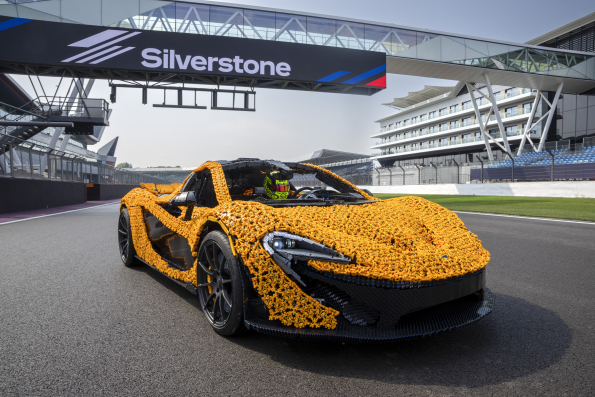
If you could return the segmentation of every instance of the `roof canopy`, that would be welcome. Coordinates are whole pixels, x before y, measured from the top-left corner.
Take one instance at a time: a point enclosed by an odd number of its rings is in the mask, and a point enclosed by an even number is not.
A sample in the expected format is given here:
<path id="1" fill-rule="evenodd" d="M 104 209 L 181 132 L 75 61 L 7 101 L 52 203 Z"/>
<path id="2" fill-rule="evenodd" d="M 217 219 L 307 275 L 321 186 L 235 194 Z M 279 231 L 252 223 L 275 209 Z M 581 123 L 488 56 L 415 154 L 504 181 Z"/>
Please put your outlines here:
<path id="1" fill-rule="evenodd" d="M 433 86 L 425 85 L 423 89 L 417 91 L 409 92 L 407 96 L 399 98 L 395 98 L 392 102 L 383 104 L 389 106 L 399 108 L 405 108 L 428 100 L 436 97 L 440 95 L 450 94 L 455 87 L 456 86 Z"/>
<path id="2" fill-rule="evenodd" d="M 339 151 L 326 149 L 322 149 L 289 159 L 283 161 L 290 162 L 294 162 L 309 163 L 317 165 L 322 164 L 327 164 L 346 161 L 368 158 L 371 156 L 369 155 L 361 154 Z"/>

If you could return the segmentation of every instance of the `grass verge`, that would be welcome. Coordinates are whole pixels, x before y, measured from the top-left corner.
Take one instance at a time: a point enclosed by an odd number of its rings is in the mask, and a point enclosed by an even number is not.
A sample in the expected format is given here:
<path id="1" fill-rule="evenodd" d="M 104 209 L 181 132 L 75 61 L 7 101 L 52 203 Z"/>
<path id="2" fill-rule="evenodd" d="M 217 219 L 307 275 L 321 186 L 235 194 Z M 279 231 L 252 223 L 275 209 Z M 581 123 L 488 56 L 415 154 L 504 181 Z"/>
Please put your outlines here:
<path id="1" fill-rule="evenodd" d="M 443 195 L 415 195 L 436 203 L 454 211 L 463 211 L 538 217 L 591 221 L 595 221 L 595 198 L 561 198 L 527 197 L 487 196 Z M 412 196 L 403 194 L 378 194 L 373 195 L 381 199 L 386 199 L 397 197 Z"/>

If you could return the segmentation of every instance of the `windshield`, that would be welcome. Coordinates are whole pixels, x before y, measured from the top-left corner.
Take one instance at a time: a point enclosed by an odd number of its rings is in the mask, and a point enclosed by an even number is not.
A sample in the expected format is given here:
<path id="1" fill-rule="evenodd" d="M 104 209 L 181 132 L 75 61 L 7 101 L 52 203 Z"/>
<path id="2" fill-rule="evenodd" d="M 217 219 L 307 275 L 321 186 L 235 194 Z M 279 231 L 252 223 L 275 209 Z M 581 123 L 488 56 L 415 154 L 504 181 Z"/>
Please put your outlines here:
<path id="1" fill-rule="evenodd" d="M 352 185 L 343 181 L 335 175 L 306 164 L 292 163 L 284 163 L 276 161 L 249 159 L 245 161 L 224 162 L 222 166 L 232 200 L 260 202 L 264 204 L 277 207 L 286 206 L 320 206 L 354 204 L 360 204 L 372 202 Z"/>

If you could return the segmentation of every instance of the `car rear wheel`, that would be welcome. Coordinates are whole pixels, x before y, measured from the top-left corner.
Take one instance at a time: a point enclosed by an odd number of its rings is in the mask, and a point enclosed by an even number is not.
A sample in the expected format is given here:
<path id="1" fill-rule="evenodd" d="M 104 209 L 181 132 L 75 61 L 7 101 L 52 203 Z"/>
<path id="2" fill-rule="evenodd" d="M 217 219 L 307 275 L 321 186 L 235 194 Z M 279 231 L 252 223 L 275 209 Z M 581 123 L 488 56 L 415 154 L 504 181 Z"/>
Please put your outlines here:
<path id="1" fill-rule="evenodd" d="M 126 267 L 133 267 L 139 263 L 136 257 L 136 251 L 132 239 L 132 235 L 128 210 L 125 207 L 120 213 L 118 224 L 118 240 L 120 256 L 123 262 Z"/>
<path id="2" fill-rule="evenodd" d="M 244 331 L 243 312 L 243 292 L 238 261 L 233 255 L 227 235 L 220 231 L 213 231 L 206 235 L 198 251 L 197 280 L 198 294 L 203 311 L 214 331 L 223 336 L 231 336 L 236 335 Z"/>

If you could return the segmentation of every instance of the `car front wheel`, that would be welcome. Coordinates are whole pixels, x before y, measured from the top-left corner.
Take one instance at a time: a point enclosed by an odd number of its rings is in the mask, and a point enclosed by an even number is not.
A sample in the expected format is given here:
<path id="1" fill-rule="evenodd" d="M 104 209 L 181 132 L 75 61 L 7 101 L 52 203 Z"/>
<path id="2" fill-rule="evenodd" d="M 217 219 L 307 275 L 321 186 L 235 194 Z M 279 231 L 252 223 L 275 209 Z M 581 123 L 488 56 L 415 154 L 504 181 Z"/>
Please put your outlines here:
<path id="1" fill-rule="evenodd" d="M 232 336 L 241 333 L 245 330 L 243 322 L 243 293 L 238 260 L 233 255 L 227 235 L 220 231 L 213 231 L 206 235 L 200 246 L 198 255 L 197 278 L 198 296 L 205 315 L 215 332 L 223 336 Z"/>

